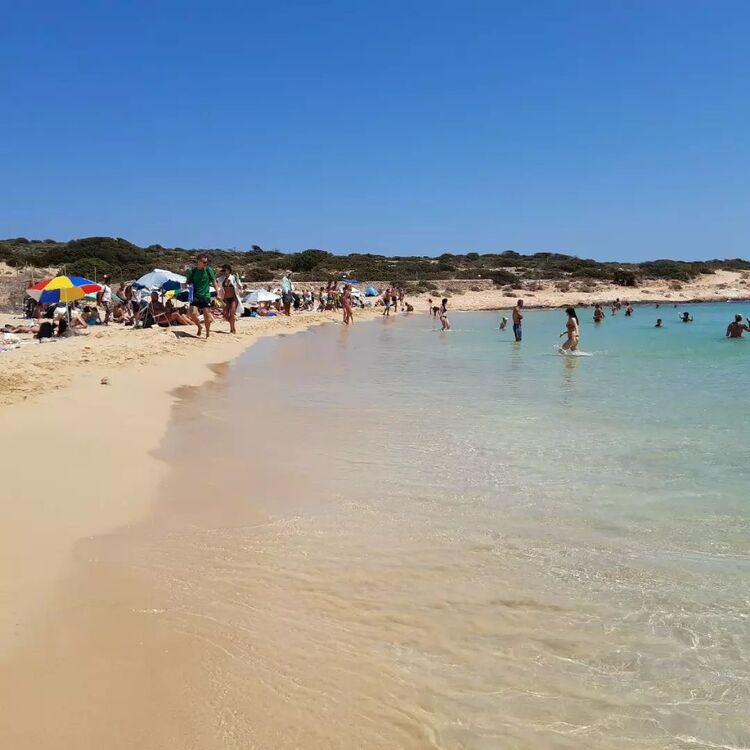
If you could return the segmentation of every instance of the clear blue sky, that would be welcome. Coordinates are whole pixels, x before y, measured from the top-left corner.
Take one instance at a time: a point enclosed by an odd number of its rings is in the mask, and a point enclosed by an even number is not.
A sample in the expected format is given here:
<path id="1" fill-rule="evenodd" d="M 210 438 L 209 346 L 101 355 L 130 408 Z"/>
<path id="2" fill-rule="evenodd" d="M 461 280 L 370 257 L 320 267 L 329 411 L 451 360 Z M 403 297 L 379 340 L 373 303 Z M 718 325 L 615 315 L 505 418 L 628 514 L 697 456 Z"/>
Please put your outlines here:
<path id="1" fill-rule="evenodd" d="M 457 1 L 203 2 L 46 2 L 4 3 L 0 52 L 0 237 L 69 238 L 100 234 L 169 246 L 303 249 L 308 247 L 391 254 L 549 250 L 603 259 L 750 257 L 750 3 L 715 0 Z"/>

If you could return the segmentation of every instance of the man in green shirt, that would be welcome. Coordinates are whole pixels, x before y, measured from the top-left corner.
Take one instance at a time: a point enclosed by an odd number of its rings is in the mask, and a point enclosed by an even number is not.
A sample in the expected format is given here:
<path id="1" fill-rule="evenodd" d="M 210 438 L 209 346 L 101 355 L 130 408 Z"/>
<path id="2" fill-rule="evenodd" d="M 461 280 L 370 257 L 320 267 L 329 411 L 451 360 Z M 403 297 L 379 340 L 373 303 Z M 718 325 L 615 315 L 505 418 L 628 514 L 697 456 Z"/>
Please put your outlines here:
<path id="1" fill-rule="evenodd" d="M 218 295 L 218 286 L 214 269 L 210 267 L 208 258 L 205 254 L 198 257 L 195 267 L 189 269 L 186 275 L 187 285 L 193 285 L 193 293 L 189 311 L 189 315 L 197 327 L 197 335 L 201 336 L 202 326 L 198 316 L 202 310 L 206 338 L 209 338 L 210 327 L 213 317 L 210 310 L 211 302 L 211 289 L 213 285 Z"/>

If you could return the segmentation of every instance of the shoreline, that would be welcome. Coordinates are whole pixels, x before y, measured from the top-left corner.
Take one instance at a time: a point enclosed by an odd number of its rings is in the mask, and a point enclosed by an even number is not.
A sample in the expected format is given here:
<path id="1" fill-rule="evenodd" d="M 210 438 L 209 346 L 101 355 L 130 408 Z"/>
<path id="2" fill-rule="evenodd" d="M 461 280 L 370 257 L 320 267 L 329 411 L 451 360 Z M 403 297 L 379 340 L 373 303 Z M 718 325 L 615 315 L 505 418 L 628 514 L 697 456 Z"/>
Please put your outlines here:
<path id="1" fill-rule="evenodd" d="M 255 319 L 245 318 L 238 320 L 238 333 L 232 337 L 224 331 L 225 324 L 220 320 L 209 343 L 192 336 L 193 329 L 156 329 L 137 331 L 117 325 L 92 327 L 87 335 L 41 345 L 34 341 L 24 341 L 20 349 L 0 353 L 0 413 L 9 404 L 33 400 L 43 393 L 67 387 L 71 379 L 96 370 L 100 380 L 124 368 L 147 365 L 157 359 L 178 357 L 185 361 L 210 350 L 215 361 L 226 361 L 259 336 L 270 335 L 340 319 L 340 312 L 318 313 L 295 313 L 291 318 Z M 519 297 L 524 299 L 526 309 L 542 309 L 609 304 L 617 298 L 638 305 L 683 305 L 750 301 L 750 272 L 717 271 L 708 279 L 682 283 L 655 281 L 646 287 L 625 287 L 599 283 L 589 287 L 584 283 L 575 282 L 559 288 L 559 282 L 538 282 L 538 288 L 509 290 L 496 288 L 451 287 L 451 281 L 437 282 L 444 290 L 406 296 L 418 313 L 427 313 L 429 298 L 436 304 L 442 296 L 448 296 L 450 311 L 487 311 L 498 312 L 511 309 Z M 355 310 L 355 321 L 378 317 L 380 307 Z M 23 322 L 8 314 L 0 314 L 0 324 Z"/>
<path id="2" fill-rule="evenodd" d="M 295 333 L 339 319 L 337 314 L 303 314 L 294 317 L 259 321 L 233 337 L 216 332 L 210 341 L 178 338 L 169 330 L 146 331 L 139 339 L 153 345 L 143 353 L 128 341 L 131 331 L 103 332 L 102 338 L 83 337 L 51 344 L 29 344 L 38 358 L 30 365 L 23 356 L 16 360 L 35 369 L 20 391 L 2 389 L 0 451 L 8 470 L 4 475 L 0 508 L 4 521 L 0 534 L 0 655 L 23 640 L 51 593 L 71 570 L 76 543 L 142 520 L 154 507 L 159 485 L 171 467 L 155 454 L 165 436 L 179 388 L 202 385 L 214 379 L 218 368 L 232 361 L 263 337 Z M 58 361 L 62 351 L 80 355 L 66 363 Z M 2 365 L 23 349 L 2 354 Z M 47 386 L 36 386 L 36 378 L 48 376 Z M 5 385 L 9 375 L 0 370 L 0 382 Z"/>

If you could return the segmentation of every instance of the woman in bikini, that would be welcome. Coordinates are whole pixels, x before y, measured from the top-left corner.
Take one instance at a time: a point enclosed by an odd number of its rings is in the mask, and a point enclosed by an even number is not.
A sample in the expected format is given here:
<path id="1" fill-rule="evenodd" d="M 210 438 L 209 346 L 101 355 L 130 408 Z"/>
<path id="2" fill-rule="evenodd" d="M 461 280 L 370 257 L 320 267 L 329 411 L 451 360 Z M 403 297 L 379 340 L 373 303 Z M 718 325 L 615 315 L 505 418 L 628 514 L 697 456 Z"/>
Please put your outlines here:
<path id="1" fill-rule="evenodd" d="M 579 329 L 579 322 L 574 308 L 568 307 L 565 312 L 568 316 L 566 327 L 566 331 L 560 334 L 560 337 L 567 335 L 567 339 L 562 346 L 562 351 L 566 351 L 574 352 L 578 350 L 580 336 Z"/>
<path id="2" fill-rule="evenodd" d="M 230 333 L 236 333 L 235 326 L 236 313 L 239 303 L 239 294 L 236 281 L 232 272 L 231 266 L 226 265 L 221 268 L 221 275 L 218 281 L 223 292 L 223 299 L 224 305 L 223 316 L 229 322 L 230 328 Z"/>
<path id="3" fill-rule="evenodd" d="M 342 297 L 343 315 L 343 323 L 347 325 L 353 323 L 352 298 L 351 285 L 347 284 L 346 283 Z"/>
<path id="4" fill-rule="evenodd" d="M 443 298 L 439 311 L 439 318 L 442 326 L 441 331 L 451 331 L 451 325 L 447 315 L 447 306 L 448 302 L 447 298 Z"/>

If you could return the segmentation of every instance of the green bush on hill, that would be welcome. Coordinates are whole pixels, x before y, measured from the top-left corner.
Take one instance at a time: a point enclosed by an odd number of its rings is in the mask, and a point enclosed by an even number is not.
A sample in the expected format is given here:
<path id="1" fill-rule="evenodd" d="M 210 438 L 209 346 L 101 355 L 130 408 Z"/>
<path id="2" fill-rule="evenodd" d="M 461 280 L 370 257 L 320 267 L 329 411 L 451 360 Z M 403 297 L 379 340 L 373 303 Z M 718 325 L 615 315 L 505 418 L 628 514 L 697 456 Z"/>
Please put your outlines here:
<path id="1" fill-rule="evenodd" d="M 246 251 L 166 248 L 158 244 L 140 247 L 122 238 L 90 237 L 64 242 L 20 238 L 0 240 L 0 260 L 14 267 L 58 267 L 70 273 L 98 277 L 107 273 L 117 282 L 133 279 L 157 267 L 181 273 L 193 263 L 198 252 L 208 252 L 215 268 L 227 262 L 251 281 L 266 282 L 278 277 L 287 268 L 293 269 L 299 280 L 321 281 L 349 276 L 365 281 L 391 279 L 396 283 L 425 284 L 439 280 L 486 278 L 501 286 L 519 286 L 521 281 L 595 279 L 631 285 L 644 278 L 686 281 L 720 269 L 750 270 L 750 262 L 742 259 L 690 262 L 659 260 L 633 264 L 601 262 L 553 252 L 539 252 L 532 255 L 522 255 L 512 250 L 481 255 L 475 251 L 465 254 L 444 253 L 437 258 L 418 256 L 387 257 L 371 253 L 354 252 L 347 255 L 334 255 L 325 250 L 313 248 L 285 255 L 276 249 L 266 251 L 256 244 Z"/>

